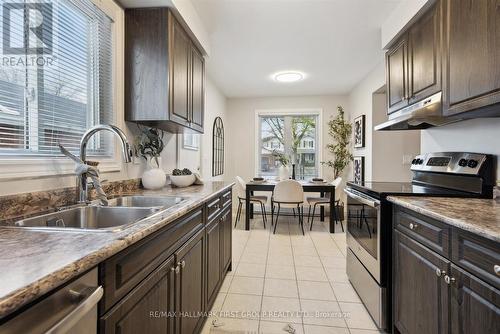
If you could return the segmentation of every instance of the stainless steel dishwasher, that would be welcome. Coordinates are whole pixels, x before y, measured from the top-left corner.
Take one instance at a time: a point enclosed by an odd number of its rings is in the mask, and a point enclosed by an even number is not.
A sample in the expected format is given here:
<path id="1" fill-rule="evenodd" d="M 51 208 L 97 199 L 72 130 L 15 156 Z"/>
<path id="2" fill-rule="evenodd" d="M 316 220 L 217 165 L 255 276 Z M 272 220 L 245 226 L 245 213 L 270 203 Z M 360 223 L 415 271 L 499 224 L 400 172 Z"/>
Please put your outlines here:
<path id="1" fill-rule="evenodd" d="M 97 333 L 97 305 L 103 294 L 103 289 L 98 284 L 97 268 L 94 269 L 82 276 L 52 293 L 26 310 L 0 326 L 0 334 L 28 333 L 33 334 L 43 333 L 58 334 L 62 333 L 81 334 Z"/>

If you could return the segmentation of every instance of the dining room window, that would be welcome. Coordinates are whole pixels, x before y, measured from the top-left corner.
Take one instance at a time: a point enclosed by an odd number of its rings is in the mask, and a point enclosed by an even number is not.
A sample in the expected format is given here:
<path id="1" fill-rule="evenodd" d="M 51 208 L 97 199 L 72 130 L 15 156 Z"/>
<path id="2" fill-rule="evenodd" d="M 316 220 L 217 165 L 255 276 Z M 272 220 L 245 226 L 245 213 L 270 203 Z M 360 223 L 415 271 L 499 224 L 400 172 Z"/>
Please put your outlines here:
<path id="1" fill-rule="evenodd" d="M 0 65 L 0 156 L 39 156 L 43 158 L 60 156 L 58 144 L 62 144 L 72 152 L 78 152 L 80 139 L 86 130 L 96 124 L 113 123 L 113 89 L 112 85 L 113 71 L 113 20 L 97 7 L 92 0 L 55 0 L 44 2 L 34 2 L 22 0 L 4 1 L 0 7 L 0 16 L 3 20 L 3 39 L 0 39 L 1 60 Z M 113 140 L 109 134 L 99 133 L 92 138 L 88 148 L 89 155 L 110 157 L 113 153 Z"/>
<path id="2" fill-rule="evenodd" d="M 289 161 L 288 165 L 291 173 L 292 164 L 295 164 L 296 178 L 301 179 L 305 179 L 318 176 L 319 172 L 318 131 L 317 127 L 318 119 L 318 115 L 311 113 L 289 114 L 276 114 L 259 114 L 258 118 L 259 134 L 259 148 L 257 152 L 258 169 L 257 174 L 267 178 L 278 176 L 280 167 L 284 161 Z"/>

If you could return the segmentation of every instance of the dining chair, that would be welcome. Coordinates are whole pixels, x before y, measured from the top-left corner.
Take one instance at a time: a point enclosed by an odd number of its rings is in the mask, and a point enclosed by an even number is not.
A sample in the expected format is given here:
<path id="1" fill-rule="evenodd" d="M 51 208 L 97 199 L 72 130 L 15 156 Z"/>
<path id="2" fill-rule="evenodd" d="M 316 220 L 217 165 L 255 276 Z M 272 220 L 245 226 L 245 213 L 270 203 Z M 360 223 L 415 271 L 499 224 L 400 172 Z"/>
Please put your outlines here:
<path id="1" fill-rule="evenodd" d="M 246 183 L 240 176 L 236 176 L 236 190 L 238 198 L 238 206 L 236 220 L 234 226 L 236 226 L 241 216 L 242 207 L 246 200 Z M 265 206 L 268 200 L 268 196 L 262 195 L 260 196 L 250 196 L 249 200 L 250 202 L 259 203 L 261 207 L 261 214 L 263 219 L 264 229 L 266 226 L 267 218 Z"/>
<path id="2" fill-rule="evenodd" d="M 310 230 L 312 230 L 315 212 L 317 206 L 330 206 L 330 198 L 331 194 L 326 195 L 328 196 L 322 197 L 307 197 L 306 200 L 309 206 L 308 213 L 308 223 L 310 223 Z M 336 188 L 338 188 L 342 181 L 342 177 L 338 177 L 334 180 L 330 184 Z M 340 221 L 342 231 L 344 231 L 342 220 L 335 214 L 336 223 Z M 335 200 L 333 209 L 335 210 L 340 203 L 340 198 L 339 200 Z M 313 208 L 311 216 L 311 207 Z"/>
<path id="3" fill-rule="evenodd" d="M 275 203 L 277 206 L 277 211 L 276 220 L 274 223 L 274 227 L 273 234 L 275 234 L 279 216 L 281 208 L 290 208 L 294 209 L 296 208 L 298 212 L 299 224 L 301 227 L 303 235 L 305 235 L 303 224 L 303 209 L 304 193 L 302 185 L 298 182 L 294 180 L 285 180 L 277 183 L 274 189 L 273 195 L 271 199 L 272 213 L 272 221 L 274 217 L 275 207 Z"/>

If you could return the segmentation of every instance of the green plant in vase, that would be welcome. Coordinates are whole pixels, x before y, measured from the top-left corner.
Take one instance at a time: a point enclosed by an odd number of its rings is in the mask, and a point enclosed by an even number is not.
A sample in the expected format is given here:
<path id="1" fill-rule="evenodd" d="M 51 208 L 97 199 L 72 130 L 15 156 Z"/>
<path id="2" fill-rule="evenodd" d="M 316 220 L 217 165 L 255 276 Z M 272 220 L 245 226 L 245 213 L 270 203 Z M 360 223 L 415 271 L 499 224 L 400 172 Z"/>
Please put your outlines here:
<path id="1" fill-rule="evenodd" d="M 152 128 L 143 128 L 139 127 L 142 133 L 135 138 L 135 155 L 144 158 L 149 168 L 142 174 L 142 185 L 147 189 L 159 189 L 166 185 L 166 176 L 163 170 L 160 168 L 161 164 L 161 158 L 160 156 L 165 146 L 163 140 L 164 134 L 163 130 Z M 155 164 L 152 164 L 154 160 Z"/>

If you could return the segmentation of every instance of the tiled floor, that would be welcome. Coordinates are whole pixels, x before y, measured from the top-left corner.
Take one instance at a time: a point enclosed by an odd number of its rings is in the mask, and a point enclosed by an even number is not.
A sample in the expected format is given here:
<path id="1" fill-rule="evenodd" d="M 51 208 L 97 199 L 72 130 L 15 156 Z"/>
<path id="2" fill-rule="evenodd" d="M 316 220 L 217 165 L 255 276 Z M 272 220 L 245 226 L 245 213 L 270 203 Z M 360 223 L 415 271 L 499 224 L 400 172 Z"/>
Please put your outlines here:
<path id="1" fill-rule="evenodd" d="M 327 232 L 328 220 L 322 223 L 316 220 L 312 232 L 306 225 L 306 236 L 302 235 L 296 219 L 292 217 L 281 217 L 275 236 L 271 233 L 269 225 L 264 229 L 260 216 L 251 222 L 251 231 L 245 231 L 243 218 L 233 231 L 233 270 L 226 278 L 212 310 L 214 316 L 206 322 L 203 333 L 293 333 L 318 334 L 322 333 L 343 334 L 374 334 L 379 332 L 348 280 L 345 270 L 346 262 L 345 258 L 346 246 L 345 234 L 341 232 L 332 234 Z"/>

